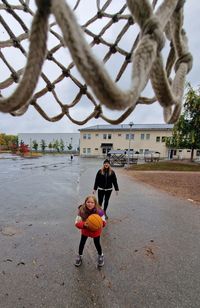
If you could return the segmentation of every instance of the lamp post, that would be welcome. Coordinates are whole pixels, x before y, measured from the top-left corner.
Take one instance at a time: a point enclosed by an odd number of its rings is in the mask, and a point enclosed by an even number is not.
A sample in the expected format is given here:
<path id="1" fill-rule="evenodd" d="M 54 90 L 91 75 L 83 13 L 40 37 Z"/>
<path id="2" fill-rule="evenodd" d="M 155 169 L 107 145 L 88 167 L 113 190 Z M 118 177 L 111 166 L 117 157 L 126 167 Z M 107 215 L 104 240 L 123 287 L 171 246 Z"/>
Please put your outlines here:
<path id="1" fill-rule="evenodd" d="M 32 157 L 32 139 L 30 137 L 30 153 Z"/>
<path id="2" fill-rule="evenodd" d="M 130 122 L 129 125 L 130 129 L 129 130 L 129 141 L 128 156 L 128 168 L 130 164 L 130 149 L 131 135 L 131 129 L 134 123 L 132 122 Z"/>

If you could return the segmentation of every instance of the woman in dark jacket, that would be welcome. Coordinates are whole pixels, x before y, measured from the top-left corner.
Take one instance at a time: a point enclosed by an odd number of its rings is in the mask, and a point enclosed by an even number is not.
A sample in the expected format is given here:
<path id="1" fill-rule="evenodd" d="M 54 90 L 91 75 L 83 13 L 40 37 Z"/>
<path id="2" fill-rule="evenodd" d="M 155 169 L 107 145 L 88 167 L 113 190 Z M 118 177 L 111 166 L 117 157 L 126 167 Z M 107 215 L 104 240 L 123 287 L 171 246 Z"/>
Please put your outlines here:
<path id="1" fill-rule="evenodd" d="M 114 188 L 116 192 L 117 195 L 119 190 L 118 186 L 117 179 L 115 172 L 111 169 L 110 163 L 108 159 L 106 159 L 103 164 L 103 167 L 97 172 L 94 185 L 93 192 L 94 193 L 96 193 L 97 188 L 98 190 L 98 202 L 101 207 L 104 200 L 104 209 L 106 220 L 108 217 L 106 213 L 106 212 L 108 205 L 109 200 L 114 186 Z"/>

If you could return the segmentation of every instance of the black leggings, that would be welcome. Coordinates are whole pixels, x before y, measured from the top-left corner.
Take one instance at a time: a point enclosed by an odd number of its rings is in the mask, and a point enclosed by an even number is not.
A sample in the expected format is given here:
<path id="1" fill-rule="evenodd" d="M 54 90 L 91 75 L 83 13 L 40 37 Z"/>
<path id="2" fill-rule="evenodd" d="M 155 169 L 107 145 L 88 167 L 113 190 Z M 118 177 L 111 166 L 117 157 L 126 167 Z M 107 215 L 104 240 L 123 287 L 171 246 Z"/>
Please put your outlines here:
<path id="1" fill-rule="evenodd" d="M 79 246 L 79 255 L 82 255 L 83 253 L 84 247 L 86 242 L 88 238 L 87 236 L 81 235 L 81 238 Z M 102 250 L 100 242 L 100 236 L 98 237 L 93 238 L 95 246 L 99 255 L 102 255 Z"/>
<path id="2" fill-rule="evenodd" d="M 106 212 L 108 205 L 109 200 L 112 192 L 112 190 L 102 190 L 98 189 L 98 202 L 101 207 L 104 199 L 104 211 Z"/>

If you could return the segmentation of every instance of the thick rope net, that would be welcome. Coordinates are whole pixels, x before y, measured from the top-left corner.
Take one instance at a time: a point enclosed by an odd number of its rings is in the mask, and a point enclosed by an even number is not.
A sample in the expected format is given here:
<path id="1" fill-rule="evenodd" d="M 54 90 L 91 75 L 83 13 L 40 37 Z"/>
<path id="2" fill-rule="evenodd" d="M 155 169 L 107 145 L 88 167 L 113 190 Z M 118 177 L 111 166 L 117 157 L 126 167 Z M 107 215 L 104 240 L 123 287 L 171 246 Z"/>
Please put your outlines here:
<path id="1" fill-rule="evenodd" d="M 184 0 L 164 0 L 158 7 L 157 0 L 128 0 L 108 1 L 94 0 L 97 10 L 87 21 L 80 25 L 77 21 L 77 13 L 81 14 L 85 0 L 69 1 L 71 6 L 64 0 L 35 0 L 35 2 L 27 0 L 10 1 L 6 0 L 0 0 L 0 32 L 4 39 L 0 41 L 0 65 L 1 69 L 0 90 L 0 111 L 15 116 L 19 116 L 25 113 L 31 104 L 47 121 L 56 122 L 65 116 L 75 124 L 83 125 L 93 118 L 101 118 L 111 124 L 118 124 L 125 120 L 139 104 L 151 104 L 157 101 L 163 107 L 164 121 L 168 123 L 175 123 L 178 119 L 181 112 L 186 76 L 192 67 L 192 57 L 188 50 L 186 33 L 183 28 L 184 14 Z M 123 90 L 119 87 L 119 83 L 124 74 L 131 66 L 130 86 L 129 90 Z M 111 119 L 104 114 L 104 108 L 121 111 L 121 115 L 116 119 Z M 153 98 L 144 97 L 140 95 L 150 81 L 154 94 Z M 46 107 L 46 100 L 56 103 L 58 107 L 57 115 L 48 115 L 54 109 Z M 106 69 L 106 64 L 117 54 L 120 64 L 116 71 L 114 61 L 110 69 Z M 107 33 L 120 24 L 120 29 L 113 40 L 107 39 Z M 167 40 L 169 44 L 169 52 L 165 65 L 163 59 L 162 52 Z M 76 108 L 83 103 L 85 107 L 86 101 L 93 107 L 85 117 L 84 109 Z M 132 33 L 128 48 L 124 43 L 127 33 Z M 24 66 L 20 68 L 17 59 L 19 55 L 23 56 Z M 103 45 L 105 51 L 101 59 L 93 54 L 99 54 Z M 65 91 L 63 83 L 66 79 L 73 87 L 73 92 L 67 83 Z M 139 29 L 137 35 L 132 35 L 133 25 Z M 78 120 L 76 114 L 84 116 L 84 120 Z M 52 71 L 56 71 L 56 76 L 52 77 Z M 115 71 L 115 77 L 111 76 L 112 71 Z M 32 25 L 28 24 L 31 16 Z M 61 90 L 66 95 L 59 95 Z M 53 43 L 49 44 L 50 38 Z"/>

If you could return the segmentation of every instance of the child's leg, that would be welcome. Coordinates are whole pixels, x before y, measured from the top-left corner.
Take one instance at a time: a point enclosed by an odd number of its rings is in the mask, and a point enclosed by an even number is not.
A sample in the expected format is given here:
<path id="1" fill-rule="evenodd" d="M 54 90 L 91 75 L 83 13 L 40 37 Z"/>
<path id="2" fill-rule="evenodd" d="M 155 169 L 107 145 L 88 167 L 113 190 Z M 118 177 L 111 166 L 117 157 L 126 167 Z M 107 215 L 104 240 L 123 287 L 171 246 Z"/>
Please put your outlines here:
<path id="1" fill-rule="evenodd" d="M 95 246 L 99 255 L 102 255 L 102 250 L 100 242 L 100 235 L 99 237 L 95 237 L 94 240 L 93 238 Z"/>
<path id="2" fill-rule="evenodd" d="M 101 246 L 100 241 L 100 235 L 99 237 L 95 237 L 94 239 L 94 243 L 96 248 L 98 252 L 97 265 L 98 267 L 102 267 L 104 264 L 104 255 L 103 255 Z"/>
<path id="3" fill-rule="evenodd" d="M 82 255 L 83 254 L 83 250 L 88 237 L 83 235 L 81 235 L 81 238 L 79 246 L 79 255 Z"/>

